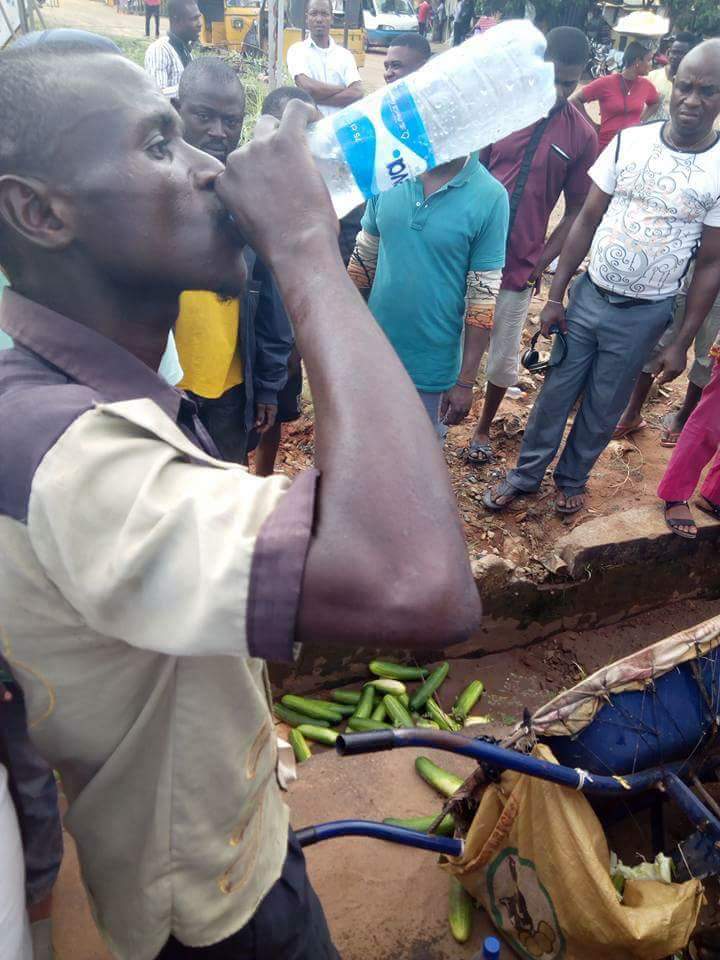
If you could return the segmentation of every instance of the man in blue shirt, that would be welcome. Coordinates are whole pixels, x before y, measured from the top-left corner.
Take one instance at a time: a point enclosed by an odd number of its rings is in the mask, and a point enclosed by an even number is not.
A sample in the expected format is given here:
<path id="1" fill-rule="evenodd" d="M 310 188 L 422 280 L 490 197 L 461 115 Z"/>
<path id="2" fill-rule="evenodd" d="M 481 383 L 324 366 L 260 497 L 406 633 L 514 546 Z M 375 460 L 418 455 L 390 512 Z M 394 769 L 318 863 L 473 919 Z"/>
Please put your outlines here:
<path id="1" fill-rule="evenodd" d="M 469 411 L 480 362 L 489 342 L 495 302 L 504 265 L 509 201 L 505 190 L 472 155 L 446 163 L 369 201 L 348 271 L 361 292 L 369 292 L 368 305 L 401 359 L 441 436 L 448 426 L 461 422 Z"/>
<path id="2" fill-rule="evenodd" d="M 504 263 L 509 210 L 506 190 L 472 155 L 443 164 L 413 180 L 407 180 L 368 202 L 348 271 L 406 368 L 439 435 L 444 438 L 448 426 L 460 423 L 469 412 L 480 361 L 489 343 L 495 303 Z M 426 40 L 409 35 L 397 38 L 389 49 L 385 63 L 387 83 L 399 80 L 423 66 L 431 54 Z"/>

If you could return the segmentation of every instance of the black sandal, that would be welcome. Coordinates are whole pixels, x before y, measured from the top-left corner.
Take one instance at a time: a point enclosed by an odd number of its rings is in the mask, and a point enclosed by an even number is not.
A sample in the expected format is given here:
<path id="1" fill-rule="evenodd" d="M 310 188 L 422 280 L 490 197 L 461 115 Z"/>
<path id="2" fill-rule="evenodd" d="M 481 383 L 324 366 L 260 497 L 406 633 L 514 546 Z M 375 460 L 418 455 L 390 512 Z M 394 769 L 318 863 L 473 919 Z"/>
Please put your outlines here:
<path id="1" fill-rule="evenodd" d="M 506 480 L 501 480 L 498 484 L 493 487 L 488 488 L 483 495 L 482 501 L 485 507 L 490 510 L 495 512 L 499 512 L 504 510 L 508 507 L 517 499 L 525 495 L 525 492 L 516 488 Z M 505 502 L 501 504 L 496 503 L 499 498 L 507 498 Z"/>
<path id="2" fill-rule="evenodd" d="M 496 458 L 489 443 L 479 443 L 471 441 L 468 447 L 462 449 L 462 458 L 466 464 L 479 466 L 489 464 L 494 462 Z"/>
<path id="3" fill-rule="evenodd" d="M 691 515 L 689 520 L 685 519 L 672 518 L 668 516 L 668 510 L 681 505 L 689 508 L 688 501 L 665 501 L 664 514 L 666 524 L 672 533 L 682 538 L 692 540 L 696 539 L 698 532 L 697 528 Z M 695 527 L 695 533 L 680 528 L 689 526 Z"/>
<path id="4" fill-rule="evenodd" d="M 695 505 L 703 512 L 711 516 L 715 519 L 720 521 L 720 505 L 712 502 L 702 495 L 695 501 Z"/>

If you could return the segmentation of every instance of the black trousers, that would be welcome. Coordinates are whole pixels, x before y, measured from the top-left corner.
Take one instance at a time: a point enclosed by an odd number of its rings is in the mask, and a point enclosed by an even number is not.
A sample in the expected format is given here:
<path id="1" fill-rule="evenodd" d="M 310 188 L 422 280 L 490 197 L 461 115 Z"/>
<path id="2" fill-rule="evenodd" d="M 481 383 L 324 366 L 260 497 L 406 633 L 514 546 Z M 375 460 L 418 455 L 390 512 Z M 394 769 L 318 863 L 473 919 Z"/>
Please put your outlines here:
<path id="1" fill-rule="evenodd" d="M 188 391 L 188 395 L 196 402 L 200 419 L 215 443 L 222 458 L 228 462 L 246 463 L 250 439 L 245 424 L 245 412 L 246 400 L 244 383 L 230 389 L 220 397 L 215 399 L 204 398 Z"/>
<path id="2" fill-rule="evenodd" d="M 160 16 L 160 6 L 151 6 L 146 3 L 145 6 L 145 35 L 149 37 L 150 35 L 150 24 L 153 16 L 155 20 L 155 36 L 159 38 L 160 32 L 160 26 L 159 22 Z"/>
<path id="3" fill-rule="evenodd" d="M 208 947 L 186 947 L 172 937 L 155 960 L 190 960 L 197 957 L 206 960 L 341 960 L 332 943 L 320 901 L 314 891 L 307 876 L 304 857 L 294 833 L 290 831 L 288 841 L 288 852 L 281 876 L 262 901 L 251 921 L 230 938 Z"/>

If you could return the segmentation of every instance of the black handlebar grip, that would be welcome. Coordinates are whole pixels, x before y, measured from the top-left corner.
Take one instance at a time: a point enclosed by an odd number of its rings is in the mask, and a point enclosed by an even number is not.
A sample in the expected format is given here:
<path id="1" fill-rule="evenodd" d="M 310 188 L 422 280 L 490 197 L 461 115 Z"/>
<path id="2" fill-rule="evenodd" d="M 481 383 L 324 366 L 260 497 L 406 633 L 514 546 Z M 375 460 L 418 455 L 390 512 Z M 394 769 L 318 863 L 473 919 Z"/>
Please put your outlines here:
<path id="1" fill-rule="evenodd" d="M 341 756 L 356 755 L 383 751 L 391 749 L 395 746 L 395 730 L 379 730 L 359 733 L 338 735 L 335 746 L 337 753 Z"/>
<path id="2" fill-rule="evenodd" d="M 295 836 L 301 848 L 313 845 L 319 841 L 315 827 L 311 826 L 306 828 L 301 829 L 295 832 Z"/>

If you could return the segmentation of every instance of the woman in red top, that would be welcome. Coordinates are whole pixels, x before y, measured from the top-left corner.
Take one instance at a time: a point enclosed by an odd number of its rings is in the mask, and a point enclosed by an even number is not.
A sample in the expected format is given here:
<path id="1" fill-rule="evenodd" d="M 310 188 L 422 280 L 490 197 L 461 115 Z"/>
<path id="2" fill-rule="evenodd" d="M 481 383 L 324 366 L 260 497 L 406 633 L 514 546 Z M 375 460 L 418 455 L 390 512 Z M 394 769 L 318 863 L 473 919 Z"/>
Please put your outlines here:
<path id="1" fill-rule="evenodd" d="M 618 131 L 639 124 L 659 101 L 660 97 L 654 85 L 646 78 L 652 64 L 652 51 L 635 41 L 629 44 L 624 53 L 622 72 L 599 78 L 576 91 L 569 99 L 598 130 L 600 151 L 604 148 Z M 584 103 L 599 101 L 601 121 L 599 126 L 588 116 Z"/>

